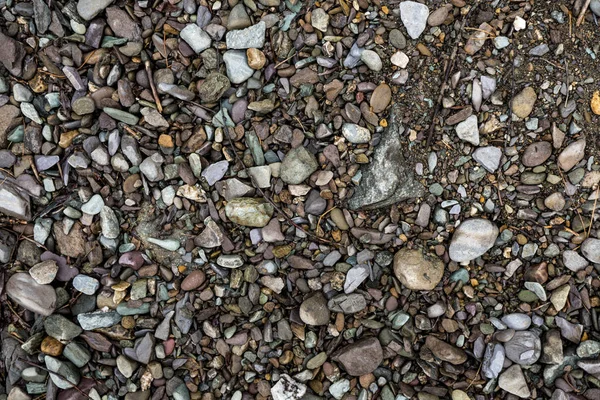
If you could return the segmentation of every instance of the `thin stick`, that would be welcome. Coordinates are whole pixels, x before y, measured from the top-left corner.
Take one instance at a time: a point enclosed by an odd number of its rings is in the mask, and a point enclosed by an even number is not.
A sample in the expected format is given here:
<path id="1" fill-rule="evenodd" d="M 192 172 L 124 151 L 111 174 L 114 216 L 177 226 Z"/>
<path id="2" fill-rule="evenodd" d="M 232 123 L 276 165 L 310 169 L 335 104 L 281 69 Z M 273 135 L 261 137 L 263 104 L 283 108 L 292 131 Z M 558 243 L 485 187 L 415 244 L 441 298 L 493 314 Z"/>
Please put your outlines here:
<path id="1" fill-rule="evenodd" d="M 426 145 L 429 149 L 435 128 L 435 122 L 440 111 L 443 97 L 448 86 L 448 80 L 454 69 L 456 57 L 458 52 L 459 44 L 461 40 L 461 34 L 471 13 L 477 8 L 481 0 L 478 0 L 476 4 L 474 4 L 464 17 L 450 58 L 446 61 L 444 79 L 443 79 L 439 94 L 435 104 L 433 116 L 429 130 Z"/>
<path id="2" fill-rule="evenodd" d="M 590 221 L 590 224 L 586 237 L 590 237 L 591 232 L 594 220 L 595 212 L 598 200 L 598 196 L 600 192 L 600 185 L 599 185 L 596 190 L 596 197 L 594 201 L 594 204 Z"/>
<path id="3" fill-rule="evenodd" d="M 586 1 L 583 6 L 577 19 L 576 24 L 577 27 L 581 25 L 583 22 L 585 15 L 586 12 L 590 4 L 591 0 L 586 0 Z"/>
<path id="4" fill-rule="evenodd" d="M 154 99 L 159 113 L 162 113 L 163 109 L 156 88 L 153 78 L 153 73 L 151 67 L 150 59 L 144 50 L 141 53 L 141 57 L 145 67 L 152 93 Z"/>

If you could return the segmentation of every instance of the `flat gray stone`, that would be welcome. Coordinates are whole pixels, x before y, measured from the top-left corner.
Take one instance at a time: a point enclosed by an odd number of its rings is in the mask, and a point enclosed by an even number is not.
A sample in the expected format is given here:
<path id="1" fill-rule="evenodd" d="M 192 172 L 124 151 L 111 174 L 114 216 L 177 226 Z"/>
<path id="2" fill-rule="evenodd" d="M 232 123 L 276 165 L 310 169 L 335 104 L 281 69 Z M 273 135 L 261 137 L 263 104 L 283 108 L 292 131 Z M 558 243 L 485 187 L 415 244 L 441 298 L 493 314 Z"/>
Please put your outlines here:
<path id="1" fill-rule="evenodd" d="M 6 285 L 6 294 L 22 307 L 28 310 L 41 315 L 48 316 L 54 312 L 56 304 L 56 293 L 52 286 L 38 284 L 28 273 L 18 273 L 11 276 Z"/>
<path id="2" fill-rule="evenodd" d="M 224 53 L 223 58 L 224 64 L 225 62 L 227 76 L 232 83 L 237 84 L 243 83 L 253 75 L 255 71 L 248 66 L 248 62 L 246 52 L 241 50 L 229 50 Z"/>
<path id="3" fill-rule="evenodd" d="M 111 4 L 114 0 L 79 0 L 77 4 L 77 11 L 80 16 L 87 21 L 91 20 L 98 15 Z"/>
<path id="4" fill-rule="evenodd" d="M 478 218 L 474 218 L 463 221 L 455 231 L 451 240 L 449 248 L 449 255 L 452 260 L 458 262 L 467 262 L 475 259 L 486 253 L 490 249 L 492 248 L 499 233 L 497 226 L 489 220 Z"/>
<path id="5" fill-rule="evenodd" d="M 413 39 L 418 39 L 426 27 L 427 21 L 429 14 L 429 10 L 426 5 L 412 1 L 405 1 L 400 4 L 400 13 L 401 19 L 409 35 Z"/>
<path id="6" fill-rule="evenodd" d="M 234 30 L 227 33 L 226 38 L 226 44 L 228 49 L 237 49 L 260 48 L 264 46 L 265 39 L 266 25 L 265 21 L 260 21 L 260 22 L 247 28 L 239 30 Z"/>
<path id="7" fill-rule="evenodd" d="M 491 146 L 481 147 L 477 149 L 473 152 L 473 158 L 486 169 L 489 173 L 494 173 L 499 167 L 502 155 L 502 150 L 499 148 Z"/>
<path id="8" fill-rule="evenodd" d="M 478 123 L 476 115 L 472 115 L 457 125 L 456 125 L 455 129 L 458 137 L 462 140 L 470 143 L 476 146 L 478 146 L 480 142 L 479 133 Z"/>
<path id="9" fill-rule="evenodd" d="M 187 25 L 180 33 L 180 37 L 189 45 L 192 50 L 198 54 L 209 48 L 212 44 L 212 40 L 209 35 L 196 24 L 192 23 Z"/>
<path id="10" fill-rule="evenodd" d="M 353 197 L 349 201 L 350 208 L 370 210 L 386 207 L 404 200 L 423 196 L 425 191 L 422 185 L 414 179 L 413 172 L 414 168 L 400 139 L 405 130 L 400 124 L 401 118 L 399 107 L 395 106 L 391 113 L 388 127 L 384 132 L 380 143 L 375 149 L 372 161 L 361 168 L 362 176 L 360 183 L 355 189 Z"/>

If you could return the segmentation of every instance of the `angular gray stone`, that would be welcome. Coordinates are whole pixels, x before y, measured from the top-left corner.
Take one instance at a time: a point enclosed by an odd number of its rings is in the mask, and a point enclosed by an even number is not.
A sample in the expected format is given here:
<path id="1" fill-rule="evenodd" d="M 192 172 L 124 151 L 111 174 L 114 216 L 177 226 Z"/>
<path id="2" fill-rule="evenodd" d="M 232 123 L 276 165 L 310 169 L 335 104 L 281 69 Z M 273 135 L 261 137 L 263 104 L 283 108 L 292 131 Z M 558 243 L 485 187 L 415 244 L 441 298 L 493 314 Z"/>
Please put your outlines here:
<path id="1" fill-rule="evenodd" d="M 499 148 L 491 146 L 477 148 L 473 153 L 473 158 L 486 169 L 489 173 L 494 173 L 499 167 L 502 155 L 502 150 Z"/>
<path id="2" fill-rule="evenodd" d="M 1 173 L 0 174 L 0 179 L 3 183 L 0 187 L 0 212 L 12 217 L 23 220 L 30 221 L 32 216 L 31 214 L 30 197 L 23 190 L 19 190 L 17 186 L 12 183 L 13 182 Z"/>
<path id="3" fill-rule="evenodd" d="M 256 24 L 244 29 L 231 31 L 226 34 L 226 44 L 228 49 L 237 49 L 260 48 L 264 47 L 266 28 L 266 24 L 263 20 Z"/>
<path id="4" fill-rule="evenodd" d="M 246 52 L 241 50 L 228 50 L 223 55 L 223 62 L 225 63 L 227 76 L 232 83 L 237 84 L 243 83 L 253 75 L 255 71 L 249 67 Z"/>
<path id="5" fill-rule="evenodd" d="M 529 331 L 517 331 L 511 339 L 504 344 L 506 355 L 507 358 L 516 363 L 522 365 L 532 365 L 541 357 L 541 342 L 539 337 L 536 333 Z"/>
<path id="6" fill-rule="evenodd" d="M 456 125 L 455 129 L 458 137 L 462 140 L 470 143 L 474 145 L 478 146 L 480 142 L 479 133 L 478 123 L 476 115 L 472 115 L 457 125 Z"/>
<path id="7" fill-rule="evenodd" d="M 63 351 L 63 356 L 73 363 L 77 367 L 81 368 L 87 364 L 90 360 L 91 356 L 90 352 L 83 346 L 75 342 L 71 342 L 66 345 Z"/>
<path id="8" fill-rule="evenodd" d="M 562 257 L 564 265 L 570 270 L 574 272 L 577 272 L 581 270 L 586 268 L 589 262 L 583 257 L 579 255 L 576 251 L 570 250 L 564 250 Z"/>
<path id="9" fill-rule="evenodd" d="M 50 376 L 54 384 L 61 389 L 68 389 L 78 385 L 81 378 L 79 370 L 75 365 L 67 361 L 63 361 L 53 357 L 46 355 L 44 359 L 47 368 L 50 372 Z"/>
<path id="10" fill-rule="evenodd" d="M 600 263 L 600 239 L 588 238 L 582 243 L 581 247 L 581 251 L 584 256 L 590 261 L 596 263 Z"/>
<path id="11" fill-rule="evenodd" d="M 98 280 L 89 276 L 82 274 L 78 274 L 80 275 L 75 276 L 72 283 L 74 288 L 79 291 L 85 294 L 90 295 L 95 294 L 98 289 L 100 285 Z"/>
<path id="12" fill-rule="evenodd" d="M 300 184 L 318 169 L 318 164 L 314 155 L 307 150 L 302 146 L 289 150 L 281 165 L 280 172 L 280 176 L 283 181 L 289 184 Z"/>
<path id="13" fill-rule="evenodd" d="M 296 381 L 286 374 L 282 374 L 277 382 L 271 389 L 271 395 L 274 400 L 299 400 L 303 398 L 305 394 L 307 389 L 306 385 Z"/>
<path id="14" fill-rule="evenodd" d="M 79 0 L 77 4 L 77 11 L 80 16 L 87 21 L 91 20 L 99 14 L 111 4 L 114 0 Z"/>
<path id="15" fill-rule="evenodd" d="M 371 373 L 380 365 L 383 360 L 383 350 L 378 339 L 374 337 L 369 337 L 357 341 L 337 351 L 332 355 L 332 359 L 341 363 L 346 372 L 352 376 L 360 376 Z"/>
<path id="16" fill-rule="evenodd" d="M 180 33 L 180 37 L 198 54 L 209 48 L 212 44 L 212 40 L 209 35 L 196 24 L 192 23 L 187 25 Z"/>
<path id="17" fill-rule="evenodd" d="M 427 21 L 429 14 L 429 10 L 426 5 L 412 1 L 405 1 L 400 4 L 400 13 L 401 19 L 409 35 L 413 39 L 418 39 L 426 27 Z"/>
<path id="18" fill-rule="evenodd" d="M 386 207 L 404 200 L 423 196 L 425 191 L 422 185 L 414 179 L 412 161 L 409 154 L 404 147 L 400 139 L 405 130 L 400 124 L 402 117 L 399 106 L 394 106 L 389 121 L 389 125 L 382 135 L 381 141 L 375 149 L 372 161 L 368 164 L 361 168 L 362 176 L 360 183 L 355 189 L 354 194 L 348 203 L 351 209 L 363 209 L 368 210 Z"/>
<path id="19" fill-rule="evenodd" d="M 263 227 L 267 225 L 273 214 L 274 210 L 273 206 L 262 199 L 248 198 L 235 198 L 228 202 L 225 208 L 226 215 L 231 221 L 240 225 L 252 227 Z"/>
<path id="20" fill-rule="evenodd" d="M 77 319 L 82 329 L 88 331 L 100 328 L 105 328 L 113 326 L 117 324 L 121 321 L 121 316 L 118 312 L 114 311 L 102 312 L 104 311 L 97 311 L 90 313 L 86 313 L 77 315 Z"/>
<path id="21" fill-rule="evenodd" d="M 109 206 L 104 206 L 100 213 L 100 219 L 102 232 L 103 236 L 109 239 L 115 239 L 119 236 L 120 232 L 120 228 L 119 221 L 117 217 L 115 212 Z"/>
<path id="22" fill-rule="evenodd" d="M 528 398 L 530 395 L 530 391 L 529 389 L 521 368 L 519 365 L 513 365 L 503 372 L 500 376 L 498 382 L 498 386 L 502 389 L 512 394 L 521 398 Z"/>

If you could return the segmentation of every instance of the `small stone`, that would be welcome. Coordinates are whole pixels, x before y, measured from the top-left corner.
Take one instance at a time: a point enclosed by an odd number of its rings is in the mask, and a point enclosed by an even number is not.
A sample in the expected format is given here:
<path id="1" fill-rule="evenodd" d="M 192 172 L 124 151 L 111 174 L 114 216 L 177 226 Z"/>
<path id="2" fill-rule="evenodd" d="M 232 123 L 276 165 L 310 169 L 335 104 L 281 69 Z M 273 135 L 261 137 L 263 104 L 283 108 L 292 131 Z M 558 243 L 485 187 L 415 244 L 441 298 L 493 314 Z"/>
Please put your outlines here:
<path id="1" fill-rule="evenodd" d="M 204 282 L 206 278 L 205 273 L 201 270 L 195 270 L 188 274 L 184 279 L 181 284 L 181 289 L 185 291 L 195 290 L 201 286 Z"/>
<path id="2" fill-rule="evenodd" d="M 44 319 L 44 327 L 47 334 L 62 342 L 69 341 L 80 335 L 82 333 L 82 329 L 77 325 L 72 322 L 68 319 L 63 316 L 58 314 L 53 315 L 49 316 Z"/>
<path id="3" fill-rule="evenodd" d="M 81 211 L 89 215 L 95 215 L 99 214 L 104 206 L 104 200 L 102 196 L 98 194 L 95 194 L 85 203 L 81 206 Z"/>
<path id="4" fill-rule="evenodd" d="M 43 340 L 40 346 L 40 350 L 45 354 L 57 357 L 61 355 L 63 351 L 65 345 L 53 337 L 47 335 Z"/>
<path id="5" fill-rule="evenodd" d="M 516 363 L 522 365 L 532 365 L 540 358 L 541 352 L 541 342 L 538 335 L 530 331 L 517 331 L 512 338 L 504 344 L 507 358 Z"/>
<path id="6" fill-rule="evenodd" d="M 566 204 L 564 197 L 561 193 L 557 192 L 555 192 L 550 195 L 544 199 L 544 205 L 551 210 L 556 211 L 558 212 L 563 210 Z"/>
<path id="7" fill-rule="evenodd" d="M 455 231 L 449 246 L 449 255 L 452 260 L 458 262 L 467 262 L 475 259 L 481 256 L 494 246 L 495 241 L 498 236 L 499 232 L 498 228 L 491 221 L 483 219 L 474 218 L 463 221 Z"/>
<path id="8" fill-rule="evenodd" d="M 443 361 L 448 362 L 452 364 L 457 365 L 463 364 L 467 360 L 467 356 L 465 352 L 461 349 L 445 342 L 435 337 L 436 336 L 428 335 L 425 343 L 428 349 L 432 352 L 434 356 Z"/>
<path id="9" fill-rule="evenodd" d="M 244 226 L 257 227 L 263 227 L 269 223 L 274 211 L 273 207 L 262 199 L 248 198 L 235 198 L 228 202 L 225 208 L 225 212 L 228 218 L 233 222 Z"/>
<path id="10" fill-rule="evenodd" d="M 77 290 L 83 293 L 89 295 L 94 295 L 99 288 L 100 284 L 98 280 L 87 275 L 79 274 L 73 280 L 73 287 Z"/>
<path id="11" fill-rule="evenodd" d="M 345 123 L 342 127 L 342 133 L 347 140 L 351 143 L 356 144 L 361 144 L 368 143 L 371 139 L 371 134 L 368 129 L 355 124 L 349 123 Z"/>
<path id="12" fill-rule="evenodd" d="M 444 264 L 439 258 L 433 255 L 426 255 L 420 250 L 412 250 L 405 248 L 396 253 L 394 257 L 394 273 L 403 285 L 412 290 L 433 290 L 443 277 L 444 269 Z"/>
<path id="13" fill-rule="evenodd" d="M 346 346 L 333 354 L 332 358 L 336 361 L 340 362 L 348 374 L 352 376 L 360 376 L 372 373 L 383 361 L 383 350 L 378 339 L 374 337 L 369 337 L 357 341 L 352 344 Z"/>
<path id="14" fill-rule="evenodd" d="M 46 367 L 50 372 L 50 376 L 54 384 L 61 389 L 69 389 L 79 384 L 81 377 L 79 370 L 76 366 L 69 362 L 60 360 L 51 356 L 47 355 L 44 358 Z"/>
<path id="15" fill-rule="evenodd" d="M 96 311 L 89 313 L 84 313 L 77 315 L 77 319 L 81 328 L 87 331 L 90 331 L 95 329 L 106 328 L 113 326 L 121 322 L 122 317 L 118 312 L 114 311 L 110 311 L 106 312 L 102 311 Z"/>
<path id="16" fill-rule="evenodd" d="M 504 371 L 500 376 L 498 380 L 498 386 L 509 393 L 521 398 L 529 398 L 530 394 L 530 390 L 529 389 L 521 368 L 519 365 L 513 365 Z"/>
<path id="17" fill-rule="evenodd" d="M 594 263 L 600 263 L 600 239 L 588 238 L 582 243 L 581 247 L 581 251 L 584 257 L 590 261 Z"/>
<path id="18" fill-rule="evenodd" d="M 302 146 L 289 150 L 281 165 L 280 172 L 280 176 L 283 181 L 287 183 L 296 185 L 301 183 L 306 179 L 314 172 L 318 169 L 318 164 L 314 155 L 309 152 Z"/>
<path id="19" fill-rule="evenodd" d="M 363 61 L 367 67 L 373 71 L 377 72 L 381 71 L 383 65 L 380 57 L 375 51 L 369 50 L 364 50 L 359 58 Z"/>
<path id="20" fill-rule="evenodd" d="M 266 25 L 264 21 L 260 21 L 260 22 L 247 28 L 240 30 L 234 30 L 227 33 L 226 40 L 227 49 L 232 50 L 255 48 L 259 49 L 264 46 L 265 39 Z"/>
<path id="21" fill-rule="evenodd" d="M 294 380 L 287 374 L 282 374 L 276 384 L 271 388 L 270 392 L 273 400 L 299 400 L 303 398 L 307 390 L 307 386 Z"/>
<path id="22" fill-rule="evenodd" d="M 577 253 L 576 251 L 570 250 L 565 250 L 562 257 L 564 265 L 570 270 L 574 272 L 577 272 L 584 269 L 588 266 L 588 261 Z"/>
<path id="23" fill-rule="evenodd" d="M 477 116 L 472 115 L 457 125 L 456 125 L 455 129 L 458 137 L 462 140 L 470 143 L 477 146 L 479 145 L 479 131 L 477 119 Z"/>
<path id="24" fill-rule="evenodd" d="M 192 50 L 198 54 L 209 48 L 212 44 L 212 40 L 209 35 L 196 24 L 188 24 L 182 29 L 180 33 L 180 37 L 189 45 Z"/>
<path id="25" fill-rule="evenodd" d="M 511 103 L 511 108 L 512 112 L 520 118 L 523 119 L 527 118 L 533 110 L 534 104 L 537 99 L 537 95 L 535 90 L 531 87 L 526 87 L 519 93 L 514 97 Z"/>
<path id="26" fill-rule="evenodd" d="M 84 115 L 91 114 L 96 110 L 95 104 L 93 99 L 89 97 L 81 97 L 76 100 L 72 103 L 72 108 L 75 113 L 79 115 Z"/>
<path id="27" fill-rule="evenodd" d="M 586 143 L 586 139 L 580 139 L 570 144 L 562 151 L 558 157 L 558 166 L 565 171 L 569 171 L 583 159 L 585 154 Z"/>
<path id="28" fill-rule="evenodd" d="M 326 32 L 328 27 L 330 18 L 326 11 L 321 8 L 317 8 L 311 11 L 311 25 L 322 32 Z"/>
<path id="29" fill-rule="evenodd" d="M 49 316 L 54 312 L 57 300 L 55 291 L 51 286 L 38 284 L 28 273 L 17 273 L 12 275 L 6 284 L 6 293 L 14 301 L 22 307 L 35 313 L 45 316 Z"/>
<path id="30" fill-rule="evenodd" d="M 267 60 L 264 54 L 261 50 L 254 48 L 249 48 L 246 52 L 249 67 L 255 70 L 261 70 L 265 65 Z"/>
<path id="31" fill-rule="evenodd" d="M 521 313 L 511 313 L 513 314 L 508 314 L 502 317 L 502 321 L 508 328 L 513 329 L 518 331 L 521 330 L 525 330 L 529 328 L 531 324 L 531 319 L 528 315 Z"/>
<path id="32" fill-rule="evenodd" d="M 330 312 L 327 306 L 327 300 L 321 292 L 318 292 L 303 301 L 300 307 L 300 317 L 305 324 L 315 326 L 325 325 L 329 322 L 330 316 Z"/>
<path id="33" fill-rule="evenodd" d="M 545 141 L 533 143 L 526 148 L 523 155 L 522 160 L 523 165 L 530 167 L 534 167 L 542 164 L 551 156 L 552 152 L 552 147 L 551 143 Z"/>
<path id="34" fill-rule="evenodd" d="M 502 150 L 499 148 L 491 146 L 485 147 L 480 147 L 476 149 L 473 153 L 473 159 L 483 166 L 488 172 L 493 173 L 499 168 L 500 163 L 502 156 Z"/>
<path id="35" fill-rule="evenodd" d="M 47 260 L 39 263 L 33 266 L 29 271 L 29 273 L 31 276 L 38 284 L 43 285 L 51 283 L 55 278 L 58 271 L 58 266 L 55 260 Z"/>
<path id="36" fill-rule="evenodd" d="M 116 364 L 119 371 L 126 378 L 130 378 L 138 367 L 138 363 L 123 355 L 119 355 L 116 359 Z"/>
<path id="37" fill-rule="evenodd" d="M 593 113 L 597 115 L 600 115 L 600 91 L 595 91 L 593 95 L 591 100 L 590 107 Z"/>
<path id="38" fill-rule="evenodd" d="M 232 83 L 237 84 L 243 83 L 251 77 L 255 72 L 248 64 L 248 60 L 245 51 L 239 50 L 228 50 L 223 55 L 223 61 L 226 67 L 227 76 Z"/>
<path id="39" fill-rule="evenodd" d="M 384 111 L 390 103 L 392 94 L 391 89 L 387 84 L 383 83 L 376 87 L 372 94 L 370 101 L 370 105 L 374 113 L 380 113 Z"/>
<path id="40" fill-rule="evenodd" d="M 400 14 L 402 22 L 407 30 L 407 32 L 412 39 L 418 39 L 425 29 L 429 15 L 429 9 L 426 5 L 413 1 L 405 1 L 400 4 Z"/>
<path id="41" fill-rule="evenodd" d="M 84 20 L 89 21 L 93 19 L 108 7 L 114 0 L 79 0 L 77 4 L 77 12 Z"/>

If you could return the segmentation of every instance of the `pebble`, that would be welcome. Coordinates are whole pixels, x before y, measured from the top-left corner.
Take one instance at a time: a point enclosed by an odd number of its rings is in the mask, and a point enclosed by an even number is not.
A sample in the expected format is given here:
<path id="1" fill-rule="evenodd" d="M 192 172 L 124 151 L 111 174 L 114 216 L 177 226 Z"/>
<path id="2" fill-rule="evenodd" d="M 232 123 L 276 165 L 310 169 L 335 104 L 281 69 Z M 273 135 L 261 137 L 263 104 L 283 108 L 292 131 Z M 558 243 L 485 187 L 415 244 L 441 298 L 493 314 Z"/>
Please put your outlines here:
<path id="1" fill-rule="evenodd" d="M 248 65 L 248 60 L 245 52 L 241 50 L 230 50 L 224 53 L 223 58 L 226 68 L 227 76 L 232 84 L 239 84 L 246 81 L 254 74 L 254 70 Z"/>
<path id="2" fill-rule="evenodd" d="M 89 215 L 95 215 L 99 214 L 104 206 L 104 200 L 102 196 L 98 194 L 95 194 L 85 203 L 81 205 L 81 211 Z"/>
<path id="3" fill-rule="evenodd" d="M 435 337 L 436 336 L 428 335 L 426 339 L 425 343 L 427 347 L 433 354 L 437 358 L 443 361 L 450 363 L 454 365 L 459 365 L 465 363 L 467 359 L 466 353 L 461 349 L 443 341 Z"/>
<path id="4" fill-rule="evenodd" d="M 282 374 L 276 384 L 271 388 L 270 393 L 273 399 L 274 400 L 299 400 L 303 398 L 306 393 L 307 389 L 306 385 L 296 381 L 286 374 Z"/>
<path id="5" fill-rule="evenodd" d="M 44 358 L 46 368 L 49 370 L 52 381 L 59 389 L 69 389 L 79 384 L 81 377 L 80 373 L 77 367 L 68 361 L 63 361 L 47 355 Z"/>
<path id="6" fill-rule="evenodd" d="M 498 382 L 498 386 L 502 389 L 506 391 L 511 394 L 521 398 L 530 398 L 530 391 L 529 389 L 521 368 L 519 365 L 513 365 L 505 370 L 499 377 Z"/>
<path id="7" fill-rule="evenodd" d="M 429 9 L 426 5 L 413 1 L 404 1 L 400 3 L 400 14 L 402 22 L 406 29 L 409 36 L 413 39 L 418 39 L 425 29 L 429 15 Z"/>
<path id="8" fill-rule="evenodd" d="M 537 99 L 537 95 L 534 89 L 529 86 L 525 88 L 514 97 L 511 103 L 511 108 L 512 112 L 520 118 L 523 119 L 527 118 L 533 110 L 534 105 Z"/>
<path id="9" fill-rule="evenodd" d="M 47 260 L 36 264 L 29 271 L 29 273 L 34 280 L 40 285 L 44 285 L 49 284 L 53 282 L 58 272 L 58 266 L 55 260 Z"/>
<path id="10" fill-rule="evenodd" d="M 369 50 L 364 50 L 361 54 L 360 58 L 370 70 L 377 72 L 381 71 L 383 67 L 382 61 L 379 55 L 375 51 Z"/>
<path id="11" fill-rule="evenodd" d="M 502 150 L 499 148 L 491 146 L 485 147 L 480 147 L 476 149 L 473 153 L 473 159 L 483 166 L 488 172 L 493 173 L 499 168 L 500 163 L 502 156 Z"/>
<path id="12" fill-rule="evenodd" d="M 600 240 L 595 238 L 588 238 L 582 243 L 581 247 L 581 251 L 584 257 L 590 261 L 594 263 L 600 263 Z"/>
<path id="13" fill-rule="evenodd" d="M 586 139 L 580 139 L 570 144 L 562 151 L 558 157 L 558 166 L 565 171 L 569 171 L 583 159 L 585 154 L 586 143 Z"/>
<path id="14" fill-rule="evenodd" d="M 240 30 L 234 30 L 227 33 L 226 38 L 226 44 L 228 49 L 244 49 L 255 48 L 259 49 L 264 46 L 265 38 L 266 26 L 265 22 L 261 21 L 260 22 L 247 28 Z"/>
<path id="15" fill-rule="evenodd" d="M 121 321 L 122 318 L 120 314 L 114 311 L 102 312 L 104 311 L 95 311 L 97 312 L 77 314 L 77 319 L 82 329 L 86 331 L 90 331 L 96 329 L 104 328 L 108 328 L 117 324 Z"/>
<path id="16" fill-rule="evenodd" d="M 88 295 L 92 295 L 96 293 L 100 286 L 100 284 L 98 280 L 89 276 L 82 274 L 78 274 L 73 280 L 73 287 L 77 290 L 83 293 Z"/>
<path id="17" fill-rule="evenodd" d="M 180 35 L 181 39 L 185 41 L 195 53 L 199 54 L 210 47 L 212 43 L 212 40 L 208 34 L 204 31 L 196 24 L 188 24 L 181 30 Z"/>
<path id="18" fill-rule="evenodd" d="M 507 314 L 501 318 L 502 322 L 510 329 L 513 329 L 517 331 L 524 330 L 528 329 L 531 324 L 531 319 L 528 315 L 521 313 L 513 313 L 511 314 Z"/>
<path id="19" fill-rule="evenodd" d="M 89 21 L 98 15 L 108 7 L 114 0 L 78 0 L 77 5 L 77 12 L 84 20 Z"/>
<path id="20" fill-rule="evenodd" d="M 340 363 L 349 375 L 354 376 L 360 376 L 372 373 L 383 361 L 383 350 L 378 339 L 374 337 L 369 337 L 357 341 L 352 344 L 346 346 L 335 353 L 332 358 Z"/>
<path id="21" fill-rule="evenodd" d="M 368 129 L 355 124 L 349 123 L 345 123 L 342 127 L 342 133 L 344 136 L 350 143 L 357 144 L 369 143 L 371 139 L 371 134 Z"/>
<path id="22" fill-rule="evenodd" d="M 327 299 L 319 292 L 311 296 L 310 296 L 303 301 L 300 307 L 300 317 L 303 322 L 308 325 L 315 326 L 325 325 L 329 322 L 330 316 L 330 312 L 327 306 Z"/>
<path id="23" fill-rule="evenodd" d="M 411 250 L 404 248 L 396 253 L 394 257 L 394 273 L 403 285 L 412 290 L 433 290 L 442 279 L 444 272 L 444 264 L 439 258 L 434 255 L 428 255 L 419 250 Z"/>
<path id="24" fill-rule="evenodd" d="M 56 294 L 52 286 L 38 284 L 28 273 L 17 273 L 12 275 L 6 284 L 6 293 L 11 299 L 24 308 L 35 313 L 45 316 L 51 315 L 55 310 L 57 299 Z"/>
<path id="25" fill-rule="evenodd" d="M 543 141 L 539 142 L 536 142 L 526 147 L 521 160 L 523 164 L 528 167 L 534 167 L 542 164 L 551 156 L 552 152 L 552 145 L 548 142 Z"/>
<path id="26" fill-rule="evenodd" d="M 479 129 L 477 120 L 477 116 L 472 115 L 462 122 L 459 123 L 455 128 L 457 136 L 462 140 L 470 143 L 474 145 L 478 146 L 480 142 L 479 133 Z"/>
<path id="27" fill-rule="evenodd" d="M 484 254 L 493 247 L 499 232 L 498 228 L 490 221 L 485 219 L 473 218 L 462 222 L 455 231 L 451 240 L 449 248 L 449 255 L 452 260 L 458 262 L 467 262 L 476 259 Z"/>
<path id="28" fill-rule="evenodd" d="M 283 181 L 287 183 L 296 185 L 301 183 L 306 179 L 314 172 L 318 169 L 318 164 L 315 157 L 304 147 L 300 146 L 289 151 L 281 164 L 280 171 L 280 176 Z"/>
<path id="29" fill-rule="evenodd" d="M 574 272 L 577 272 L 581 270 L 586 268 L 589 262 L 575 251 L 571 250 L 565 250 L 562 255 L 562 259 L 565 266 L 570 270 Z"/>
<path id="30" fill-rule="evenodd" d="M 520 365 L 532 365 L 540 358 L 541 352 L 541 342 L 538 335 L 530 331 L 523 330 L 515 332 L 514 336 L 508 341 L 504 345 L 507 358 Z"/>
<path id="31" fill-rule="evenodd" d="M 274 210 L 271 204 L 267 203 L 263 199 L 249 198 L 237 198 L 229 200 L 225 208 L 225 212 L 227 216 L 231 221 L 240 225 L 260 228 L 266 226 L 272 217 Z"/>

